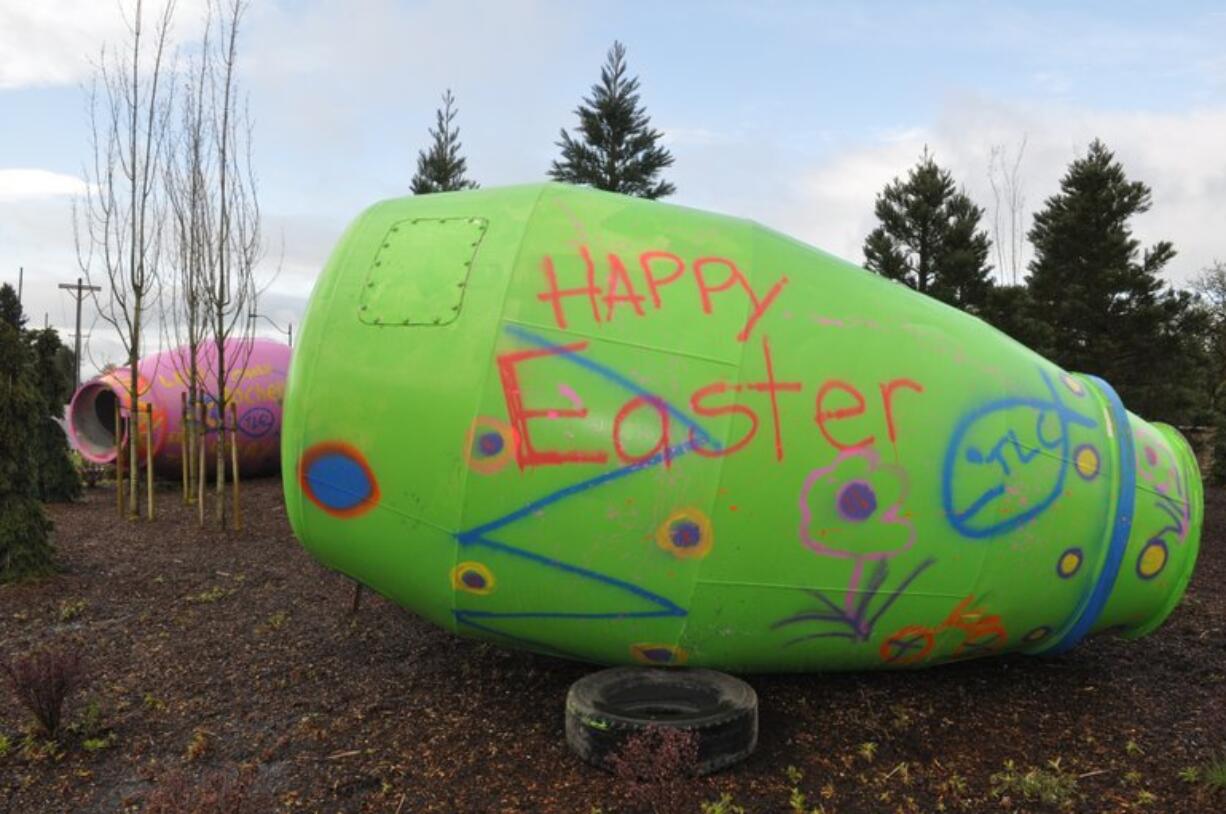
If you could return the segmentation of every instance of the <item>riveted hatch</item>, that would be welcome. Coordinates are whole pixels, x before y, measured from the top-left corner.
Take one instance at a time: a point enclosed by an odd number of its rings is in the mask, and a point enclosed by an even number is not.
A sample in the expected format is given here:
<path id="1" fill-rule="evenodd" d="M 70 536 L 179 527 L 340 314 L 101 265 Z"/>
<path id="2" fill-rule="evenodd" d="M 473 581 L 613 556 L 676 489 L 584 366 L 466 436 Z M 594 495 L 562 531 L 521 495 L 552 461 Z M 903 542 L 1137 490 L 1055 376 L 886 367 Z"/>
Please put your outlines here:
<path id="1" fill-rule="evenodd" d="M 461 310 L 470 271 L 487 225 L 486 219 L 473 217 L 436 218 L 417 218 L 400 221 L 392 226 L 384 237 L 370 268 L 362 294 L 358 318 L 366 324 L 385 326 L 437 326 L 449 324 L 457 318 Z"/>

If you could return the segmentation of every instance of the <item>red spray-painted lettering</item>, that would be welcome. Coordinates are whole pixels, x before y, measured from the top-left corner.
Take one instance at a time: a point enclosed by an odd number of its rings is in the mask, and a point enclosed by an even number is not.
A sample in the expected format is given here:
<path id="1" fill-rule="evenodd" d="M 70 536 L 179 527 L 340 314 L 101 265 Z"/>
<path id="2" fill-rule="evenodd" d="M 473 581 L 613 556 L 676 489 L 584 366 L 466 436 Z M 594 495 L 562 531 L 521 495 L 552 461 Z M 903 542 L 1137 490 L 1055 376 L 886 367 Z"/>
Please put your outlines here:
<path id="1" fill-rule="evenodd" d="M 597 283 L 595 264 L 588 246 L 582 245 L 578 250 L 584 269 L 584 285 L 562 289 L 553 256 L 547 254 L 541 262 L 546 288 L 537 294 L 537 300 L 550 304 L 556 326 L 561 330 L 569 326 L 565 304 L 571 298 L 587 299 L 595 324 L 613 321 L 618 304 L 632 309 L 637 317 L 647 316 L 642 302 L 646 299 L 637 290 L 622 259 L 613 252 L 606 254 L 608 272 L 603 290 Z M 777 299 L 789 278 L 782 276 L 759 298 L 749 280 L 733 260 L 720 257 L 701 257 L 693 262 L 691 269 L 698 292 L 701 312 L 706 315 L 714 313 L 714 296 L 739 289 L 749 301 L 750 311 L 745 323 L 735 337 L 738 342 L 747 341 L 758 323 Z M 643 280 L 653 307 L 657 311 L 662 309 L 661 289 L 677 282 L 686 271 L 686 262 L 676 255 L 662 251 L 648 251 L 640 254 L 638 258 Z M 707 270 L 721 266 L 725 271 L 723 278 L 714 283 Z M 658 277 L 653 269 L 663 265 L 672 265 L 672 271 Z M 603 300 L 605 311 L 602 317 L 599 306 Z"/>

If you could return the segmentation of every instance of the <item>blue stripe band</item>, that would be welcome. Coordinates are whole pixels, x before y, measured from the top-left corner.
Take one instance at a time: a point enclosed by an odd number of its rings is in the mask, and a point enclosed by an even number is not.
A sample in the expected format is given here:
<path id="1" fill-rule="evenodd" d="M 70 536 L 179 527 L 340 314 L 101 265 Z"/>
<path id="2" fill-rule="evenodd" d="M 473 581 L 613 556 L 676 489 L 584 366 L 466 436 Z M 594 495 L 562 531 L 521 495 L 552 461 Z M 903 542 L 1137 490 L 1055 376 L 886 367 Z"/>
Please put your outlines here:
<path id="1" fill-rule="evenodd" d="M 1078 644 L 1096 624 L 1114 588 L 1132 529 L 1136 495 L 1136 461 L 1133 436 L 1126 410 L 1118 395 L 1106 381 L 1094 376 L 1087 376 L 1106 398 L 1116 435 L 1119 465 L 1119 496 L 1106 559 L 1093 588 L 1084 600 L 1071 626 L 1059 641 L 1043 652 L 1053 654 L 1065 652 Z"/>

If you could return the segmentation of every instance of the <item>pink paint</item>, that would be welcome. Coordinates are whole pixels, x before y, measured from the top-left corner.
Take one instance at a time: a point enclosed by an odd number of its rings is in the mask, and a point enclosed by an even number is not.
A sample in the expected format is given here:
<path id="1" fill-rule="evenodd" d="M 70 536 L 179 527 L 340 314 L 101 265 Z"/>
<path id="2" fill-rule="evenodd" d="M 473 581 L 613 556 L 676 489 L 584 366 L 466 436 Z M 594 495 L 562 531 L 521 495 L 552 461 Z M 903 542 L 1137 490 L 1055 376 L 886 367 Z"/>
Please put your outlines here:
<path id="1" fill-rule="evenodd" d="M 243 476 L 276 472 L 279 464 L 282 400 L 291 351 L 287 345 L 268 340 L 234 340 L 226 343 L 228 402 L 237 406 L 239 465 Z M 153 451 L 155 468 L 162 474 L 177 475 L 181 472 L 182 398 L 187 391 L 189 353 L 183 347 L 146 357 L 138 363 L 139 399 L 142 414 L 138 451 L 144 457 L 144 404 L 153 404 Z M 103 464 L 114 462 L 116 455 L 114 416 L 116 408 L 125 418 L 131 413 L 127 389 L 130 385 L 129 368 L 119 368 L 83 384 L 73 396 L 65 419 L 74 448 L 88 461 Z M 214 461 L 219 417 L 215 399 L 217 359 L 214 344 L 202 347 L 198 353 L 198 373 L 202 378 L 207 408 L 206 461 Z"/>
<path id="2" fill-rule="evenodd" d="M 853 569 L 844 598 L 844 607 L 849 619 L 854 617 L 854 603 L 859 591 L 865 563 L 890 559 L 910 549 L 914 543 L 916 534 L 913 524 L 908 518 L 901 516 L 901 508 L 908 490 L 905 474 L 896 467 L 882 464 L 877 452 L 867 447 L 852 447 L 841 452 L 830 465 L 812 471 L 804 481 L 799 501 L 801 521 L 800 536 L 802 544 L 819 555 L 853 560 Z M 879 472 L 887 473 L 898 479 L 901 489 L 897 500 L 882 510 L 874 522 L 889 526 L 898 526 L 906 530 L 906 539 L 900 546 L 873 551 L 852 551 L 834 547 L 814 538 L 809 531 L 814 517 L 811 504 L 815 487 L 826 481 L 839 482 L 836 476 L 837 470 L 848 460 L 861 457 L 867 467 L 867 479 L 849 482 L 871 484 L 871 476 Z M 870 512 L 870 516 L 850 518 L 835 497 L 834 508 L 840 517 L 857 525 L 869 520 L 877 511 Z M 843 489 L 836 493 L 841 496 Z"/>

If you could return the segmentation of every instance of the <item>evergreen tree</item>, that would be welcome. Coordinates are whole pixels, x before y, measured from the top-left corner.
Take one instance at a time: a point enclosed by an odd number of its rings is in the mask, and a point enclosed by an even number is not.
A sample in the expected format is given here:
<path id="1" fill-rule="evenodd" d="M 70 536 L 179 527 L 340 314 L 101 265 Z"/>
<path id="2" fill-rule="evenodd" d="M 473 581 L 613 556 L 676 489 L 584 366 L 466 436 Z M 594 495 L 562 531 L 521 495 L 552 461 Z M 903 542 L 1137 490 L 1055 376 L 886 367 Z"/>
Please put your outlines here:
<path id="1" fill-rule="evenodd" d="M 598 189 L 651 199 L 665 197 L 675 192 L 674 185 L 658 178 L 663 169 L 673 164 L 673 158 L 669 151 L 657 144 L 663 134 L 650 127 L 649 117 L 639 102 L 639 81 L 637 77 L 627 77 L 626 48 L 615 41 L 601 70 L 601 82 L 592 86 L 591 93 L 575 111 L 579 119 L 578 136 L 573 138 L 564 128 L 557 146 L 561 148 L 561 158 L 553 162 L 548 175 L 555 180 L 568 183 L 589 185 Z"/>
<path id="2" fill-rule="evenodd" d="M 977 313 L 983 312 L 992 287 L 989 263 L 990 242 L 986 231 L 979 228 L 983 212 L 965 193 L 957 189 L 950 173 L 939 167 L 926 149 L 905 180 L 896 177 L 877 197 L 874 211 L 881 224 L 869 234 L 864 245 L 865 265 L 868 269 L 957 307 Z"/>
<path id="3" fill-rule="evenodd" d="M 476 188 L 478 184 L 465 178 L 466 160 L 460 153 L 459 129 L 453 124 L 457 111 L 454 107 L 454 98 L 449 88 L 443 96 L 443 107 L 436 110 L 436 126 L 428 130 L 433 141 L 428 150 L 418 151 L 417 170 L 411 182 L 411 189 L 414 194 L 426 194 Z"/>
<path id="4" fill-rule="evenodd" d="M 1214 412 L 1213 429 L 1213 446 L 1210 466 L 1207 479 L 1211 483 L 1218 486 L 1226 485 L 1226 406 L 1219 402 Z"/>
<path id="5" fill-rule="evenodd" d="M 1178 421 L 1196 413 L 1198 406 L 1195 386 L 1208 362 L 1202 339 L 1208 329 L 1206 317 L 1189 294 L 1166 289 L 1158 274 L 1176 254 L 1171 242 L 1161 241 L 1142 251 L 1130 228 L 1129 219 L 1150 209 L 1152 191 L 1143 183 L 1128 180 L 1120 163 L 1102 142 L 1095 139 L 1084 156 L 1073 160 L 1060 183 L 1060 192 L 1047 199 L 1028 235 L 1035 249 L 1027 284 L 1038 312 L 1049 327 L 1047 345 L 1038 349 L 1066 369 L 1096 374 L 1110 382 L 1133 411 L 1148 417 Z"/>
<path id="6" fill-rule="evenodd" d="M 16 290 L 9 284 L 0 285 L 0 319 L 19 331 L 23 330 L 26 320 Z"/>
<path id="7" fill-rule="evenodd" d="M 66 501 L 79 497 L 81 490 L 80 478 L 71 458 L 65 432 L 54 419 L 62 414 L 64 406 L 72 395 L 73 375 L 71 368 L 66 375 L 63 364 L 66 349 L 53 328 L 28 332 L 33 355 L 33 382 L 41 402 L 41 408 L 36 430 L 35 453 L 38 477 L 39 497 L 44 501 Z M 71 359 L 71 351 L 66 356 Z"/>
<path id="8" fill-rule="evenodd" d="M 51 527 L 37 498 L 38 485 L 34 451 L 36 428 L 42 412 L 38 397 L 31 385 L 28 349 L 20 331 L 14 324 L 24 322 L 19 307 L 15 310 L 11 307 L 17 298 L 9 285 L 0 289 L 0 432 L 0 582 L 46 573 L 52 569 L 52 551 L 48 536 Z"/>
<path id="9" fill-rule="evenodd" d="M 1209 334 L 1205 338 L 1204 346 L 1210 358 L 1210 374 L 1207 380 L 1206 394 L 1211 409 L 1217 413 L 1221 401 L 1226 394 L 1226 262 L 1215 260 L 1212 265 L 1204 269 L 1192 282 L 1192 289 L 1199 295 L 1210 326 Z"/>
<path id="10" fill-rule="evenodd" d="M 1046 347 L 1050 330 L 1038 312 L 1027 288 L 1023 285 L 1001 285 L 990 288 L 981 316 L 994 327 L 1031 349 Z"/>

